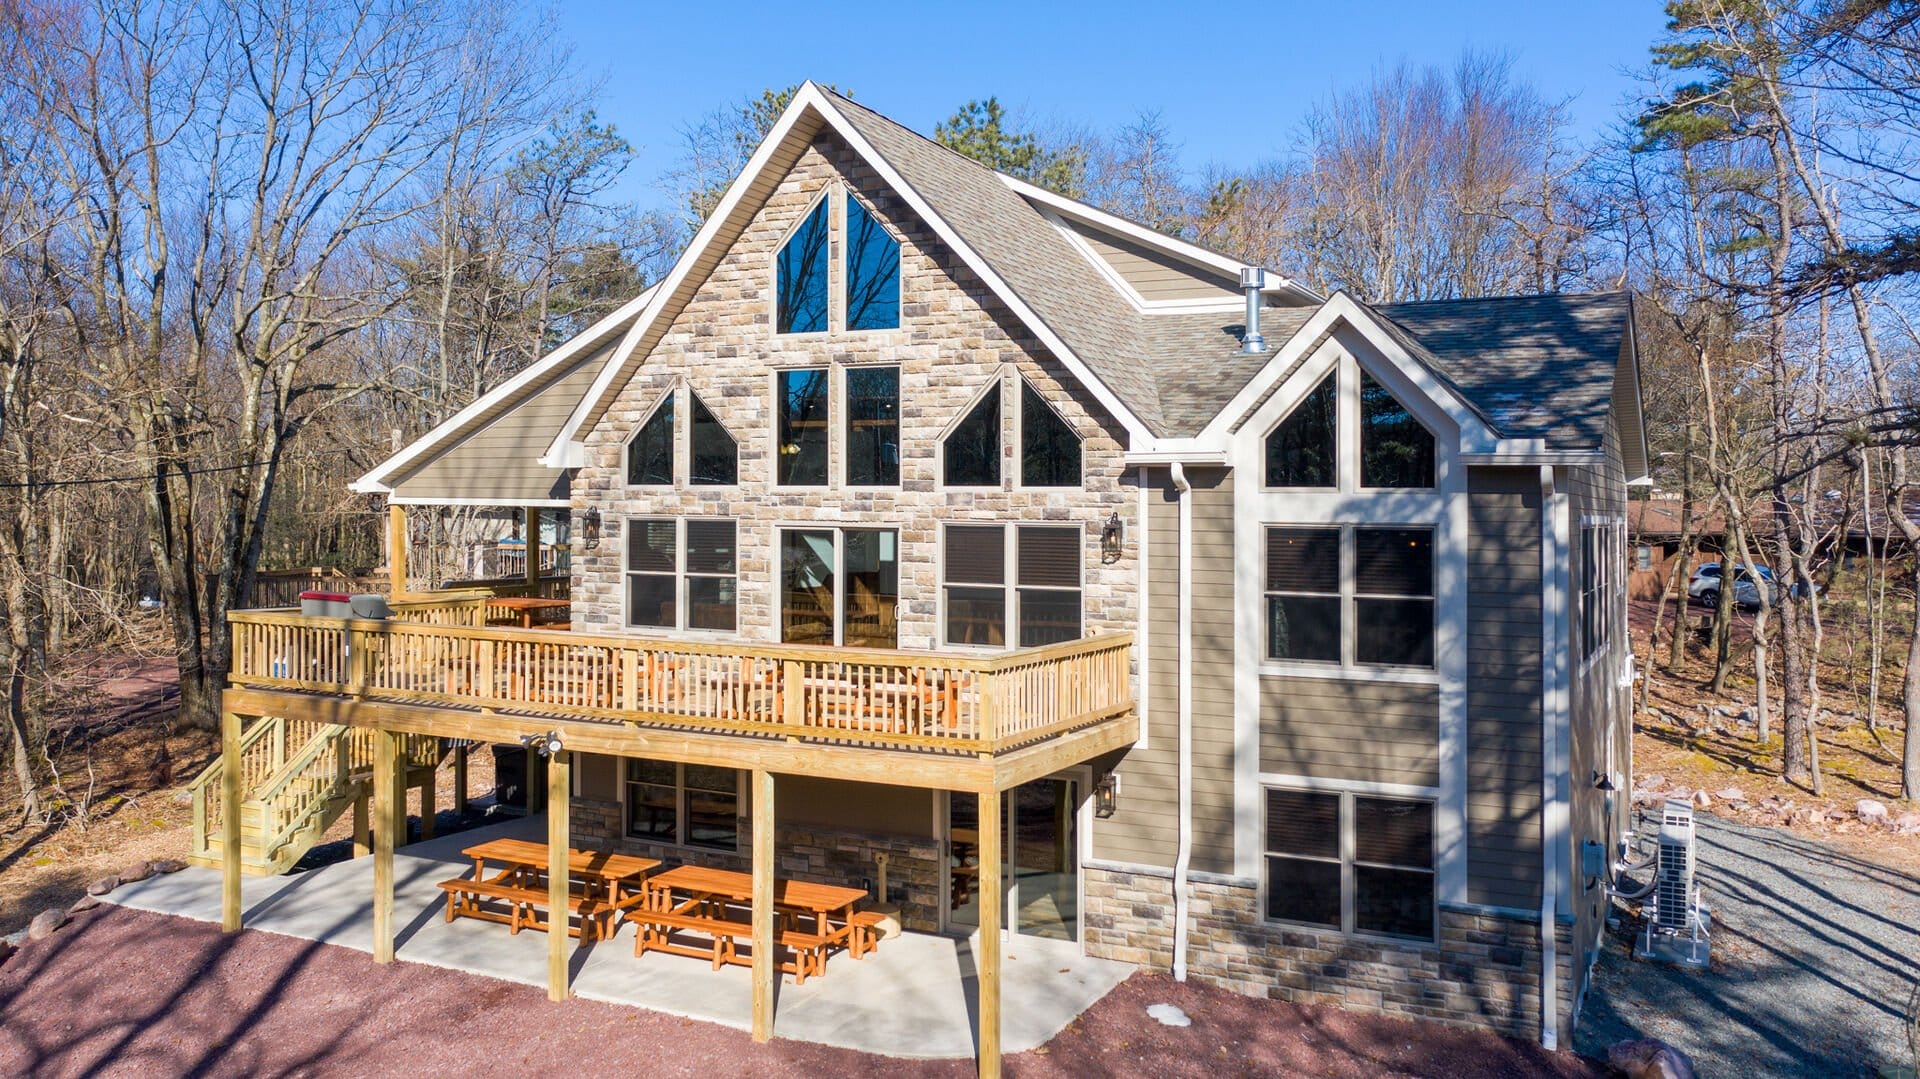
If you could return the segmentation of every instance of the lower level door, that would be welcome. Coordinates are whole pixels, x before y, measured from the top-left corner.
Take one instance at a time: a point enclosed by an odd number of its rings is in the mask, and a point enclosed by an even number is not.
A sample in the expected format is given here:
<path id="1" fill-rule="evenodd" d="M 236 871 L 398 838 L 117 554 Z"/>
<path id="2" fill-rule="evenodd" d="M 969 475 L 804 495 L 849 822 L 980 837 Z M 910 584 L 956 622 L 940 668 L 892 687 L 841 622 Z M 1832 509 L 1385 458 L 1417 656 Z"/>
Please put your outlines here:
<path id="1" fill-rule="evenodd" d="M 1078 816 L 1081 783 L 1072 777 L 1048 777 L 1002 793 L 1002 877 L 1008 930 L 1014 933 L 1070 941 L 1079 939 Z M 979 871 L 978 808 L 976 795 L 955 792 L 949 795 L 948 844 L 949 898 L 948 925 L 960 929 L 977 927 Z"/>

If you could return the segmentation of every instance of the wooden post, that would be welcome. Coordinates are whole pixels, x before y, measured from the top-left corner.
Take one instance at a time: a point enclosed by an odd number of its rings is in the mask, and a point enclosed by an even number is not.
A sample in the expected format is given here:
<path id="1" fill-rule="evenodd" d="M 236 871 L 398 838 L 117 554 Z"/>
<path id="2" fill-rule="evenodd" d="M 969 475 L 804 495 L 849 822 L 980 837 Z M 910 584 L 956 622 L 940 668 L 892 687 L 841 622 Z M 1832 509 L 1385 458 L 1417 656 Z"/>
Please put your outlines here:
<path id="1" fill-rule="evenodd" d="M 570 753 L 563 750 L 553 753 L 547 760 L 546 772 L 549 862 L 548 867 L 548 923 L 549 999 L 563 1002 L 569 997 L 568 967 L 570 812 Z"/>
<path id="2" fill-rule="evenodd" d="M 765 1042 L 771 1039 L 774 1022 L 774 995 L 779 974 L 774 937 L 774 875 L 775 869 L 774 806 L 775 784 L 773 773 L 757 768 L 752 774 L 751 809 L 752 905 L 752 1031 L 755 1042 Z"/>
<path id="3" fill-rule="evenodd" d="M 437 762 L 427 768 L 423 781 L 420 785 L 421 827 L 421 841 L 432 840 L 435 836 L 435 818 L 437 802 Z"/>
<path id="4" fill-rule="evenodd" d="M 354 858 L 365 856 L 371 852 L 372 844 L 368 809 L 369 795 L 362 795 L 355 798 L 353 804 L 353 828 Z"/>
<path id="5" fill-rule="evenodd" d="M 979 893 L 977 902 L 979 943 L 976 966 L 978 1002 L 977 1017 L 978 1074 L 984 1079 L 998 1079 L 1001 1073 L 1000 976 L 1001 938 L 1004 898 L 1002 875 L 1001 800 L 998 792 L 989 787 L 978 794 L 978 873 Z"/>
<path id="6" fill-rule="evenodd" d="M 541 512 L 539 507 L 528 506 L 524 511 L 524 527 L 525 537 L 524 550 L 526 559 L 524 576 L 532 595 L 538 595 L 538 587 L 541 578 L 539 560 L 541 544 L 540 532 Z"/>
<path id="7" fill-rule="evenodd" d="M 543 811 L 547 807 L 546 786 L 538 782 L 538 777 L 541 766 L 541 758 L 533 748 L 526 749 L 525 784 L 526 811 L 529 815 Z"/>
<path id="8" fill-rule="evenodd" d="M 397 826 L 403 827 L 405 812 L 400 740 L 404 736 L 376 729 L 373 734 L 373 866 L 374 888 L 373 923 L 373 955 L 377 963 L 390 963 L 394 957 L 394 855 Z"/>
<path id="9" fill-rule="evenodd" d="M 453 807 L 457 815 L 464 816 L 468 809 L 468 755 L 471 747 L 463 743 L 455 749 L 453 769 Z"/>
<path id="10" fill-rule="evenodd" d="M 406 510 L 404 506 L 390 503 L 389 509 L 388 548 L 388 566 L 390 574 L 390 594 L 397 597 L 408 594 L 408 572 L 407 559 L 408 555 Z"/>
<path id="11" fill-rule="evenodd" d="M 224 712 L 222 719 L 222 922 L 224 931 L 233 932 L 242 927 L 241 872 L 242 781 L 241 716 Z"/>

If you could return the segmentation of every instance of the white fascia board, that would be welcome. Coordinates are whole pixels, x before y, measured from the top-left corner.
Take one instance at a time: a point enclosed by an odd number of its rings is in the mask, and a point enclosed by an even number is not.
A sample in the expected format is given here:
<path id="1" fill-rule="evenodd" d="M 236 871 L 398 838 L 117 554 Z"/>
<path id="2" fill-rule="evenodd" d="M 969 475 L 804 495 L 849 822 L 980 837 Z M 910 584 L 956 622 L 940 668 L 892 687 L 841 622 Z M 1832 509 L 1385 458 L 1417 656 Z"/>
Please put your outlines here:
<path id="1" fill-rule="evenodd" d="M 1045 324 L 990 265 L 980 257 L 834 106 L 826 94 L 808 80 L 729 188 L 718 206 L 660 286 L 657 298 L 638 318 L 601 373 L 540 460 L 544 463 L 566 459 L 566 443 L 577 440 L 582 426 L 611 388 L 613 381 L 672 295 L 683 285 L 698 257 L 714 242 L 724 222 L 736 211 L 753 179 L 768 166 L 774 152 L 810 108 L 875 169 L 876 173 L 989 287 L 1086 388 L 1128 430 L 1130 441 L 1145 441 L 1154 437 L 1143 421 Z"/>
<path id="2" fill-rule="evenodd" d="M 1002 182 L 1017 193 L 1062 215 L 1123 236 L 1187 262 L 1229 273 L 1238 278 L 1240 270 L 1253 265 L 1178 239 L 1122 217 L 1059 194 L 1040 186 L 1003 173 L 997 173 Z M 1267 287 L 1265 292 L 1284 294 L 1307 303 L 1321 303 L 1326 299 L 1310 288 L 1276 271 L 1267 270 L 1279 283 Z"/>
<path id="3" fill-rule="evenodd" d="M 568 508 L 572 505 L 569 500 L 553 499 L 535 499 L 519 501 L 503 501 L 499 499 L 479 498 L 448 498 L 395 496 L 388 500 L 392 505 L 415 506 L 445 506 L 511 508 L 515 507 Z"/>
<path id="4" fill-rule="evenodd" d="M 392 489 L 387 480 L 429 451 L 452 437 L 494 405 L 595 346 L 615 328 L 631 318 L 648 303 L 656 288 L 649 288 L 524 370 L 489 391 L 349 485 L 349 489 L 358 493 L 390 494 Z"/>
<path id="5" fill-rule="evenodd" d="M 1604 450 L 1552 450 L 1545 447 L 1541 440 L 1503 440 L 1497 441 L 1491 449 L 1462 453 L 1461 458 L 1466 464 L 1480 466 L 1540 466 L 1575 467 L 1592 466 L 1604 463 L 1606 459 Z"/>
<path id="6" fill-rule="evenodd" d="M 1161 466 L 1177 463 L 1193 465 L 1224 465 L 1228 463 L 1228 455 L 1225 447 L 1201 445 L 1190 439 L 1177 440 L 1157 440 L 1147 449 L 1127 452 L 1123 457 L 1123 464 L 1128 467 L 1143 466 Z"/>
<path id="7" fill-rule="evenodd" d="M 1402 373 L 1426 399 L 1444 412 L 1459 428 L 1463 456 L 1498 451 L 1503 440 L 1490 430 L 1480 416 L 1424 363 L 1411 356 L 1396 340 L 1381 329 L 1375 317 L 1343 291 L 1335 294 L 1267 360 L 1260 371 L 1222 409 L 1194 440 L 1210 444 L 1223 443 L 1233 425 L 1263 400 L 1275 384 L 1311 346 L 1342 322 L 1353 328 Z"/>

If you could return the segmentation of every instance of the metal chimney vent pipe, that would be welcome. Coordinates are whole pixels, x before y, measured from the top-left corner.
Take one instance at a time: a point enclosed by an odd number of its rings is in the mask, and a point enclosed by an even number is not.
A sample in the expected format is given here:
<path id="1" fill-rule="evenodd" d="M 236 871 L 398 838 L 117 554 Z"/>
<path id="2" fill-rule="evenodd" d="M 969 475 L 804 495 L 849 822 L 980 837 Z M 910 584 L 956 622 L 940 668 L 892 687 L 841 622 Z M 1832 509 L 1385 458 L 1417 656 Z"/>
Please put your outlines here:
<path id="1" fill-rule="evenodd" d="M 1266 274 L 1262 267 L 1247 266 L 1240 269 L 1240 284 L 1246 295 L 1246 309 L 1242 353 L 1249 355 L 1264 354 L 1265 343 L 1260 331 L 1259 319 Z"/>

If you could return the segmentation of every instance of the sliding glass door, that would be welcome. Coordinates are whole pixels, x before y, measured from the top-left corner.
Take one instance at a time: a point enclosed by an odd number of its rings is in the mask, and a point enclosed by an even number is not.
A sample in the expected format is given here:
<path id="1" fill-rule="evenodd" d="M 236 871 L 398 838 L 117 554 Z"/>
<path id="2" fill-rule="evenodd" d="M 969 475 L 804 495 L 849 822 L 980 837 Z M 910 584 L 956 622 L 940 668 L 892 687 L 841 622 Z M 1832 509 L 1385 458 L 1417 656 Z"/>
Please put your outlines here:
<path id="1" fill-rule="evenodd" d="M 785 529 L 781 534 L 782 583 L 781 588 L 782 641 L 808 645 L 897 648 L 896 615 L 899 589 L 898 536 L 893 530 L 835 529 Z"/>
<path id="2" fill-rule="evenodd" d="M 1053 776 L 1024 784 L 1001 794 L 1001 843 L 1006 928 L 1012 933 L 1071 941 L 1079 939 L 1078 828 L 1082 781 L 1071 776 Z M 948 926 L 961 931 L 978 927 L 979 840 L 977 795 L 954 791 L 948 795 Z"/>

